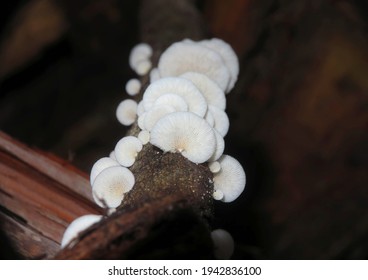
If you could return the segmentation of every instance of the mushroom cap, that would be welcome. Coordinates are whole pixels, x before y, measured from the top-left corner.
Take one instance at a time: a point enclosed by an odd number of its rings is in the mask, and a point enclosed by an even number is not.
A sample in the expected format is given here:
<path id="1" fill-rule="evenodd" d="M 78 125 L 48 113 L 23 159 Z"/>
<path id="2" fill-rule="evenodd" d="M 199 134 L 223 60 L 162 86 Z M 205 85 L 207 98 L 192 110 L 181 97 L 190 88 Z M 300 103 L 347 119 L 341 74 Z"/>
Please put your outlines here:
<path id="1" fill-rule="evenodd" d="M 152 67 L 152 64 L 150 60 L 148 59 L 144 60 L 142 60 L 137 63 L 136 72 L 137 74 L 141 76 L 145 75 L 149 72 Z"/>
<path id="2" fill-rule="evenodd" d="M 143 105 L 143 101 L 141 101 L 138 103 L 137 110 L 137 115 L 140 116 L 145 112 L 144 106 Z"/>
<path id="3" fill-rule="evenodd" d="M 213 129 L 214 135 L 215 133 L 216 142 L 216 146 L 215 150 L 213 154 L 210 158 L 209 161 L 215 161 L 219 159 L 222 155 L 224 151 L 225 146 L 225 142 L 223 138 L 220 134 L 216 129 Z"/>
<path id="4" fill-rule="evenodd" d="M 186 72 L 179 77 L 181 77 L 189 80 L 198 88 L 205 98 L 207 102 L 207 104 L 213 106 L 217 107 L 222 110 L 225 110 L 226 106 L 226 99 L 224 91 L 214 82 L 205 75 L 200 73 L 194 72 Z"/>
<path id="5" fill-rule="evenodd" d="M 211 237 L 213 241 L 214 245 L 214 254 L 217 259 L 221 259 L 223 260 L 230 259 L 231 255 L 233 254 L 234 248 L 234 241 L 230 233 L 225 230 L 221 229 L 217 229 L 211 232 Z"/>
<path id="6" fill-rule="evenodd" d="M 207 111 L 204 118 L 208 123 L 211 127 L 214 127 L 215 123 L 215 120 L 212 113 L 208 110 Z"/>
<path id="7" fill-rule="evenodd" d="M 96 161 L 92 167 L 90 174 L 90 180 L 91 186 L 97 176 L 97 175 L 105 169 L 109 167 L 115 166 L 119 166 L 120 164 L 115 160 L 109 157 L 104 157 Z"/>
<path id="8" fill-rule="evenodd" d="M 175 112 L 165 116 L 156 123 L 151 132 L 151 138 L 150 143 L 158 147 L 165 152 L 179 152 L 189 160 L 195 163 L 202 163 L 208 160 L 214 153 L 216 146 L 216 139 L 212 127 L 203 119 L 194 113 L 188 112 Z"/>
<path id="9" fill-rule="evenodd" d="M 196 72 L 204 74 L 216 83 L 224 92 L 227 88 L 230 80 L 230 73 L 221 56 L 217 52 L 197 43 L 192 43 L 188 41 L 183 42 L 177 42 L 173 44 L 164 51 L 160 57 L 158 64 L 158 68 L 162 77 L 178 76 L 187 72 Z"/>
<path id="10" fill-rule="evenodd" d="M 164 105 L 168 105 L 173 107 L 175 110 L 176 111 L 188 111 L 188 106 L 185 100 L 180 96 L 176 94 L 172 94 L 168 93 L 170 94 L 165 94 L 159 97 L 158 98 L 154 103 L 154 106 Z"/>
<path id="11" fill-rule="evenodd" d="M 146 130 L 141 130 L 143 131 L 140 131 L 138 135 L 138 139 L 142 142 L 143 145 L 147 144 L 150 140 L 150 132 Z"/>
<path id="12" fill-rule="evenodd" d="M 144 120 L 144 126 L 145 130 L 150 131 L 151 131 L 156 122 L 165 116 L 166 115 L 175 112 L 175 108 L 171 106 L 167 105 L 162 105 L 158 106 L 155 106 L 150 109 L 145 115 Z"/>
<path id="13" fill-rule="evenodd" d="M 229 119 L 227 115 L 224 111 L 219 109 L 216 107 L 212 106 L 208 106 L 208 109 L 209 111 L 212 115 L 214 119 L 214 128 L 219 132 L 221 136 L 225 137 L 229 129 L 230 124 Z"/>
<path id="14" fill-rule="evenodd" d="M 96 178 L 92 186 L 93 196 L 97 204 L 101 207 L 114 208 L 118 207 L 123 199 L 125 193 L 131 190 L 135 183 L 135 179 L 133 173 L 128 169 L 124 167 L 120 166 L 113 166 L 103 170 Z"/>
<path id="15" fill-rule="evenodd" d="M 136 137 L 132 136 L 126 136 L 119 140 L 115 147 L 115 155 L 118 162 L 121 165 L 125 167 L 129 167 L 133 165 L 135 161 L 135 159 L 138 153 L 142 150 L 143 146 L 141 141 Z"/>
<path id="16" fill-rule="evenodd" d="M 147 112 L 145 112 L 139 116 L 138 119 L 137 123 L 139 128 L 142 130 L 146 130 L 145 125 L 145 118 L 147 114 Z"/>
<path id="17" fill-rule="evenodd" d="M 163 78 L 149 85 L 144 93 L 143 98 L 143 104 L 146 111 L 150 110 L 154 105 L 157 99 L 161 96 L 169 93 L 178 95 L 184 99 L 188 106 L 188 110 L 202 117 L 204 116 L 207 110 L 207 104 L 205 98 L 193 83 L 186 79 L 177 77 L 166 77 L 168 78 Z"/>
<path id="18" fill-rule="evenodd" d="M 66 229 L 63 235 L 61 242 L 61 248 L 63 248 L 67 246 L 73 239 L 77 238 L 79 234 L 94 224 L 99 222 L 102 218 L 104 216 L 100 215 L 96 215 L 90 214 L 79 217 L 70 223 L 68 227 Z"/>
<path id="19" fill-rule="evenodd" d="M 129 56 L 129 64 L 132 69 L 136 71 L 137 66 L 140 61 L 149 59 L 152 55 L 153 51 L 150 45 L 145 43 L 140 43 L 135 46 L 132 49 Z"/>
<path id="20" fill-rule="evenodd" d="M 117 108 L 116 112 L 116 116 L 119 122 L 124 125 L 127 126 L 133 124 L 136 119 L 137 111 L 137 106 L 138 106 L 137 102 L 131 99 L 127 99 L 120 102 L 120 103 Z"/>
<path id="21" fill-rule="evenodd" d="M 214 189 L 222 191 L 224 195 L 223 202 L 231 202 L 238 198 L 245 188 L 246 182 L 246 176 L 243 168 L 239 162 L 234 158 L 228 155 L 222 155 L 222 157 L 218 160 L 221 165 L 221 170 L 215 174 L 213 179 L 214 183 Z"/>
<path id="22" fill-rule="evenodd" d="M 218 173 L 221 169 L 221 164 L 217 161 L 212 161 L 211 163 L 210 161 L 208 165 L 210 170 L 212 173 Z"/>
<path id="23" fill-rule="evenodd" d="M 125 89 L 128 94 L 132 96 L 134 96 L 138 94 L 141 88 L 141 82 L 137 79 L 130 79 L 126 84 Z"/>
<path id="24" fill-rule="evenodd" d="M 225 195 L 221 192 L 223 191 L 217 190 L 216 189 L 213 193 L 213 198 L 216 200 L 222 200 L 224 196 Z"/>
<path id="25" fill-rule="evenodd" d="M 220 54 L 226 66 L 229 70 L 230 74 L 230 80 L 228 86 L 225 90 L 228 94 L 234 86 L 237 80 L 239 72 L 239 63 L 237 55 L 229 44 L 222 40 L 217 38 L 213 38 L 209 40 L 204 40 L 199 43 L 215 51 Z"/>

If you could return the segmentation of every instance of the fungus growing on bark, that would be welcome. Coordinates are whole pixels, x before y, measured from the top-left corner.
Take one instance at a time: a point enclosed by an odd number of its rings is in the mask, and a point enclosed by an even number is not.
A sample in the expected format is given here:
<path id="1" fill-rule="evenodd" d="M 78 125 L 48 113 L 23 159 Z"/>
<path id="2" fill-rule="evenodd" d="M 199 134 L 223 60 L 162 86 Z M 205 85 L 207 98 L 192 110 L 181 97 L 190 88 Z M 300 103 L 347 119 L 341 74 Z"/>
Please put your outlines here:
<path id="1" fill-rule="evenodd" d="M 230 73 L 230 80 L 225 92 L 229 93 L 234 86 L 238 76 L 239 70 L 239 62 L 236 54 L 230 45 L 222 40 L 217 38 L 213 38 L 209 40 L 204 40 L 199 42 L 200 44 L 205 46 L 219 53 L 223 60 Z"/>
<path id="2" fill-rule="evenodd" d="M 230 124 L 229 119 L 226 113 L 222 110 L 221 110 L 214 106 L 208 106 L 208 110 L 212 115 L 214 119 L 214 128 L 219 132 L 222 137 L 225 137 L 229 129 Z"/>
<path id="3" fill-rule="evenodd" d="M 96 161 L 92 167 L 90 174 L 90 182 L 92 185 L 94 181 L 98 174 L 104 170 L 105 169 L 109 167 L 115 166 L 119 166 L 120 165 L 116 160 L 109 157 L 104 157 Z"/>
<path id="4" fill-rule="evenodd" d="M 196 42 L 184 41 L 186 42 L 177 42 L 168 47 L 161 55 L 158 63 L 158 67 L 161 77 L 166 77 L 179 76 L 187 72 L 196 72 L 201 73 L 207 76 L 219 86 L 223 91 L 227 90 L 230 79 L 230 73 L 221 56 L 216 52 Z"/>
<path id="5" fill-rule="evenodd" d="M 135 161 L 135 159 L 138 153 L 142 150 L 143 146 L 141 141 L 136 137 L 132 136 L 126 136 L 119 140 L 115 147 L 115 155 L 117 160 L 119 164 L 125 167 L 129 167 L 133 165 Z"/>
<path id="6" fill-rule="evenodd" d="M 228 155 L 224 155 L 218 160 L 221 165 L 221 170 L 215 174 L 213 179 L 214 183 L 214 190 L 220 190 L 224 195 L 222 202 L 231 202 L 238 198 L 243 191 L 245 187 L 246 183 L 246 176 L 243 168 L 238 161 L 234 158 Z"/>
<path id="7" fill-rule="evenodd" d="M 131 99 L 127 99 L 120 102 L 120 103 L 117 108 L 116 112 L 116 116 L 119 122 L 125 126 L 129 126 L 133 124 L 136 119 L 137 113 L 137 106 L 138 106 L 137 102 Z"/>
<path id="8" fill-rule="evenodd" d="M 226 99 L 224 91 L 214 82 L 205 75 L 200 73 L 192 72 L 187 72 L 183 74 L 180 77 L 190 80 L 199 90 L 205 98 L 208 105 L 214 106 L 222 110 L 225 110 L 226 106 Z"/>
<path id="9" fill-rule="evenodd" d="M 188 110 L 196 114 L 201 117 L 203 117 L 207 110 L 207 104 L 205 98 L 193 83 L 186 79 L 177 77 L 166 77 L 168 78 L 163 78 L 149 85 L 145 91 L 143 97 L 143 104 L 146 111 L 150 110 L 154 105 L 157 99 L 161 96 L 169 93 L 178 95 L 184 99 L 188 106 Z"/>
<path id="10" fill-rule="evenodd" d="M 126 84 L 125 89 L 128 94 L 132 96 L 134 96 L 138 94 L 141 88 L 141 82 L 137 79 L 130 79 Z"/>
<path id="11" fill-rule="evenodd" d="M 158 147 L 165 152 L 178 152 L 180 153 L 189 160 L 195 163 L 202 163 L 208 160 L 214 153 L 216 146 L 216 138 L 212 128 L 206 121 L 194 113 L 188 112 L 176 112 L 167 115 L 158 121 L 153 128 L 151 132 L 151 138 L 150 143 Z"/>
<path id="12" fill-rule="evenodd" d="M 210 170 L 212 173 L 218 173 L 221 169 L 221 164 L 217 161 L 212 161 L 211 163 L 210 161 L 208 165 Z"/>
<path id="13" fill-rule="evenodd" d="M 120 166 L 113 166 L 103 170 L 96 178 L 93 183 L 92 186 L 93 197 L 95 201 L 100 207 L 109 208 L 115 208 L 119 206 L 124 197 L 124 194 L 132 189 L 135 183 L 135 179 L 133 173 L 128 169 L 124 167 Z"/>
<path id="14" fill-rule="evenodd" d="M 100 215 L 96 215 L 88 214 L 90 215 L 86 215 L 79 217 L 70 223 L 68 227 L 66 229 L 63 235 L 61 242 L 61 248 L 63 248 L 67 246 L 71 241 L 78 237 L 79 234 L 94 224 L 99 222 L 104 217 Z"/>

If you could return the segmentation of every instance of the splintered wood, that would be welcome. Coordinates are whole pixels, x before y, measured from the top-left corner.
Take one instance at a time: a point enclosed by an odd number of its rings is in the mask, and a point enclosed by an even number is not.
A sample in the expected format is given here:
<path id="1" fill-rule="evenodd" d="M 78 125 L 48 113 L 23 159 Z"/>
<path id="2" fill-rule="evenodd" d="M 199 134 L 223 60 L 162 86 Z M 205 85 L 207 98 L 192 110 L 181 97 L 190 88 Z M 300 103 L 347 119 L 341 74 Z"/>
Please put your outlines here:
<path id="1" fill-rule="evenodd" d="M 91 192 L 87 176 L 78 171 L 66 162 L 33 150 L 0 132 L 0 218 L 3 230 L 10 240 L 14 248 L 21 257 L 35 259 L 52 257 L 59 249 L 59 244 L 63 233 L 68 224 L 77 217 L 87 214 L 100 214 L 100 209 L 92 203 Z"/>

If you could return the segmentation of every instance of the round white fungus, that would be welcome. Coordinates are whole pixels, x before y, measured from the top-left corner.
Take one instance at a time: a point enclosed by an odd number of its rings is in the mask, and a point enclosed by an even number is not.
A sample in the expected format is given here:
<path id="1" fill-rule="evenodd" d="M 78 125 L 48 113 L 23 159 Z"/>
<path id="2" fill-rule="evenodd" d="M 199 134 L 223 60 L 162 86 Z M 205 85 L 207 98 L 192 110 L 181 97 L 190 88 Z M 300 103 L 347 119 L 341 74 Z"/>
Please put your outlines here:
<path id="1" fill-rule="evenodd" d="M 130 53 L 129 60 L 129 64 L 131 68 L 135 71 L 136 71 L 137 67 L 139 62 L 143 60 L 148 60 L 152 55 L 153 51 L 150 45 L 149 45 L 145 43 L 140 43 L 133 47 Z"/>
<path id="2" fill-rule="evenodd" d="M 162 118 L 156 123 L 151 132 L 151 143 L 166 152 L 179 152 L 189 160 L 195 163 L 202 163 L 208 160 L 214 153 L 216 146 L 216 140 L 215 135 L 211 126 L 209 126 L 207 122 L 196 114 L 189 112 L 175 112 L 170 114 L 169 114 Z"/>
<path id="3" fill-rule="evenodd" d="M 209 162 L 208 166 L 209 166 L 210 171 L 213 173 L 217 173 L 221 170 L 221 166 L 219 162 L 217 161 L 212 161 L 214 162 Z"/>
<path id="4" fill-rule="evenodd" d="M 61 242 L 61 248 L 63 248 L 67 245 L 73 240 L 78 237 L 79 233 L 83 232 L 83 231 L 92 226 L 92 225 L 101 221 L 102 217 L 101 215 L 96 215 L 88 214 L 90 215 L 85 215 L 78 218 L 71 222 L 64 232 Z"/>
<path id="5" fill-rule="evenodd" d="M 146 114 L 144 120 L 144 127 L 147 131 L 151 131 L 156 122 L 166 115 L 171 113 L 175 112 L 175 111 L 174 107 L 167 105 L 162 105 L 160 106 L 155 106 L 150 109 Z"/>
<path id="6" fill-rule="evenodd" d="M 220 54 L 226 66 L 229 70 L 230 74 L 230 80 L 227 88 L 226 89 L 227 94 L 234 86 L 238 76 L 239 70 L 239 62 L 236 54 L 230 45 L 222 40 L 217 38 L 214 38 L 209 40 L 204 40 L 200 42 L 199 43 L 215 51 Z"/>
<path id="7" fill-rule="evenodd" d="M 136 119 L 137 109 L 137 102 L 131 99 L 126 99 L 119 104 L 116 111 L 116 116 L 119 122 L 124 125 L 127 126 L 133 124 Z"/>
<path id="8" fill-rule="evenodd" d="M 204 116 L 207 110 L 207 104 L 205 98 L 193 83 L 186 79 L 177 77 L 166 77 L 168 78 L 163 78 L 149 85 L 144 93 L 143 98 L 143 102 L 145 110 L 147 111 L 151 109 L 158 98 L 166 94 L 176 94 L 183 98 L 188 106 L 188 110 L 202 117 Z"/>
<path id="9" fill-rule="evenodd" d="M 119 140 L 115 147 L 115 155 L 117 159 L 117 160 L 121 165 L 125 167 L 129 167 L 133 165 L 136 157 L 143 147 L 142 143 L 137 137 L 131 136 L 126 136 Z"/>
<path id="10" fill-rule="evenodd" d="M 141 88 L 141 82 L 137 79 L 130 79 L 126 84 L 125 89 L 128 94 L 132 96 L 134 96 L 138 94 Z"/>
<path id="11" fill-rule="evenodd" d="M 115 166 L 104 169 L 97 177 L 92 185 L 93 196 L 97 204 L 101 207 L 111 208 L 115 208 L 119 206 L 124 197 L 124 193 L 129 192 L 135 184 L 135 179 L 133 173 L 128 169 L 124 167 L 120 166 Z"/>
<path id="12" fill-rule="evenodd" d="M 141 130 L 143 131 L 140 131 L 138 135 L 138 139 L 142 142 L 143 145 L 147 144 L 150 140 L 150 132 L 146 130 Z"/>
<path id="13" fill-rule="evenodd" d="M 188 106 L 185 100 L 180 96 L 176 94 L 165 94 L 161 96 L 157 98 L 158 99 L 154 102 L 154 106 L 167 105 L 172 106 L 177 112 L 182 111 L 188 111 Z"/>
<path id="14" fill-rule="evenodd" d="M 158 63 L 158 68 L 162 77 L 178 76 L 187 72 L 196 72 L 204 74 L 217 84 L 224 92 L 227 88 L 230 80 L 230 73 L 223 60 L 219 54 L 211 49 L 197 43 L 183 42 L 176 42 L 164 51 L 161 56 Z"/>
<path id="15" fill-rule="evenodd" d="M 222 110 L 225 110 L 226 106 L 226 99 L 224 91 L 214 82 L 205 75 L 200 73 L 192 72 L 187 72 L 179 76 L 191 81 L 200 91 L 202 93 L 206 100 L 208 105 L 214 106 Z"/>
<path id="16" fill-rule="evenodd" d="M 214 190 L 220 190 L 224 195 L 222 202 L 231 202 L 238 198 L 243 191 L 245 187 L 246 183 L 246 176 L 243 168 L 239 162 L 234 158 L 228 155 L 224 155 L 218 160 L 221 165 L 221 170 L 215 174 L 213 179 L 214 183 Z"/>
<path id="17" fill-rule="evenodd" d="M 115 160 L 109 157 L 103 157 L 95 162 L 91 170 L 90 175 L 90 182 L 92 185 L 94 181 L 98 174 L 105 169 L 112 166 L 119 166 L 120 164 Z"/>

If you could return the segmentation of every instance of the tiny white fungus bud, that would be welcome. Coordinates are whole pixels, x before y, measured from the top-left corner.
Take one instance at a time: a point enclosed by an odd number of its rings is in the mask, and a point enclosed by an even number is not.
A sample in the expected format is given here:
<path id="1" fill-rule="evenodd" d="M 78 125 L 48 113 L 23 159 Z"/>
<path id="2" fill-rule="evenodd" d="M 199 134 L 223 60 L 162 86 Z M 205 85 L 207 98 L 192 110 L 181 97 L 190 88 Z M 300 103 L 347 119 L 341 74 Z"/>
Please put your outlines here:
<path id="1" fill-rule="evenodd" d="M 141 88 L 141 82 L 137 79 L 130 79 L 126 84 L 125 89 L 128 94 L 132 96 L 134 96 L 138 94 Z"/>
<path id="2" fill-rule="evenodd" d="M 143 147 L 142 143 L 137 137 L 131 136 L 126 136 L 119 140 L 115 147 L 115 155 L 117 159 L 117 160 L 121 165 L 125 167 L 129 167 L 133 165 L 135 161 L 136 157 Z"/>
<path id="3" fill-rule="evenodd" d="M 137 102 L 131 99 L 126 99 L 121 102 L 118 106 L 116 112 L 116 116 L 119 122 L 124 125 L 127 126 L 131 126 L 129 125 L 133 124 L 136 119 L 137 107 Z"/>

